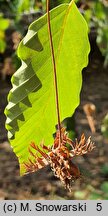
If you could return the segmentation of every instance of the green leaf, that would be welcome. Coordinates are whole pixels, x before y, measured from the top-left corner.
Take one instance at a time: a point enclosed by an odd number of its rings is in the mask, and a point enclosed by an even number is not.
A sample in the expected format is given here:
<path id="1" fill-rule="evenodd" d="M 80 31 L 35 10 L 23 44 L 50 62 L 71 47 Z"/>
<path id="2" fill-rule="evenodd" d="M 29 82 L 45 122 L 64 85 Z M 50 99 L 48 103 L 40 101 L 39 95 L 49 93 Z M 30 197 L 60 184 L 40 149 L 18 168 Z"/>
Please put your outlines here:
<path id="1" fill-rule="evenodd" d="M 96 192 L 92 193 L 89 197 L 89 200 L 102 200 L 102 195 L 97 193 L 98 192 Z"/>
<path id="2" fill-rule="evenodd" d="M 9 27 L 9 20 L 2 17 L 4 16 L 0 13 L 0 53 L 4 53 L 4 52 L 6 48 L 5 34 L 5 30 Z"/>
<path id="3" fill-rule="evenodd" d="M 85 191 L 76 191 L 74 194 L 75 199 L 79 200 L 78 199 L 80 200 L 85 199 L 85 198 L 87 194 L 87 192 Z"/>
<path id="4" fill-rule="evenodd" d="M 4 15 L 0 14 L 0 30 L 4 31 L 8 28 L 10 23 L 8 19 L 3 18 L 3 16 Z"/>
<path id="5" fill-rule="evenodd" d="M 2 39 L 0 37 L 0 53 L 4 53 L 6 46 L 6 42 Z"/>
<path id="6" fill-rule="evenodd" d="M 108 182 L 106 181 L 104 182 L 103 182 L 101 186 L 101 190 L 106 193 L 108 193 Z"/>
<path id="7" fill-rule="evenodd" d="M 22 65 L 17 72 L 13 75 L 12 80 L 13 87 L 8 96 L 9 103 L 5 111 L 7 118 L 6 123 L 6 127 L 8 130 L 8 135 L 14 151 L 18 157 L 20 164 L 28 161 L 28 157 L 31 157 L 28 151 L 28 147 L 33 140 L 38 146 L 43 139 L 46 146 L 47 145 L 53 145 L 53 134 L 56 130 L 57 120 L 54 85 L 53 70 L 50 47 L 47 24 L 47 16 L 45 15 L 31 24 L 27 34 L 20 44 L 18 50 L 18 55 L 22 60 Z M 88 55 L 90 48 L 87 34 L 88 30 L 87 25 L 84 19 L 73 2 L 69 4 L 63 4 L 59 6 L 51 11 L 51 23 L 54 47 L 56 61 L 59 95 L 60 113 L 61 121 L 67 117 L 71 116 L 74 112 L 79 103 L 80 92 L 82 83 L 82 76 L 81 74 L 82 68 L 86 66 L 88 62 Z M 24 174 L 24 169 L 21 165 L 21 174 Z"/>
<path id="8" fill-rule="evenodd" d="M 107 137 L 108 139 L 108 115 L 107 113 L 103 120 L 101 127 L 101 131 L 106 139 Z"/>
<path id="9" fill-rule="evenodd" d="M 108 164 L 104 164 L 101 168 L 101 173 L 105 175 L 108 175 Z"/>

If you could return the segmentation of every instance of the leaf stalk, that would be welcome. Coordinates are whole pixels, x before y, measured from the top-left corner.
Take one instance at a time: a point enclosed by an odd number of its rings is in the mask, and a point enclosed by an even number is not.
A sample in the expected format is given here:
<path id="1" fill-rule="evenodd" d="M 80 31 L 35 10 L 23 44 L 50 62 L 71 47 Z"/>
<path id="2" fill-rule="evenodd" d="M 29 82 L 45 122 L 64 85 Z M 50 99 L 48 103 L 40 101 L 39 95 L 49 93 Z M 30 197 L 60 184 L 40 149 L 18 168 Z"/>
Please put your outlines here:
<path id="1" fill-rule="evenodd" d="M 51 54 L 53 67 L 54 77 L 55 92 L 56 98 L 56 108 L 57 112 L 58 124 L 58 128 L 60 136 L 60 147 L 62 142 L 61 133 L 61 126 L 60 115 L 59 102 L 58 91 L 57 76 L 56 64 L 55 59 L 54 49 L 52 35 L 51 30 L 50 15 L 50 11 L 49 13 L 50 9 L 50 0 L 46 0 L 47 17 L 48 28 L 49 38 L 50 44 Z"/>

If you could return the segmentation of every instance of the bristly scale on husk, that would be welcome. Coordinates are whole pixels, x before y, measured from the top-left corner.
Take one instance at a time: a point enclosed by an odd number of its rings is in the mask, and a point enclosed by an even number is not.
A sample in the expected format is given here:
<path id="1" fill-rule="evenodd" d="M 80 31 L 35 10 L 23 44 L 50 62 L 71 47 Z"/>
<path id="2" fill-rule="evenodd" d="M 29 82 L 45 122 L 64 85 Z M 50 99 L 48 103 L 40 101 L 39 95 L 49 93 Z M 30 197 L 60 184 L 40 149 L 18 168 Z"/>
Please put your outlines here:
<path id="1" fill-rule="evenodd" d="M 90 136 L 86 142 L 85 136 L 83 133 L 79 142 L 76 138 L 75 142 L 68 138 L 68 135 L 64 127 L 61 130 L 61 135 L 62 141 L 60 145 L 59 141 L 60 139 L 60 135 L 59 131 L 56 132 L 56 136 L 52 148 L 48 147 L 43 144 L 41 144 L 41 148 L 39 148 L 36 144 L 32 142 L 30 145 L 29 150 L 30 154 L 35 159 L 31 160 L 29 157 L 28 162 L 23 164 L 26 170 L 26 173 L 34 172 L 40 169 L 49 164 L 51 167 L 53 171 L 55 176 L 60 179 L 64 186 L 70 191 L 71 191 L 72 187 L 72 182 L 77 179 L 81 176 L 79 169 L 72 161 L 73 157 L 78 156 L 80 156 L 88 153 L 92 151 L 95 147 L 91 140 Z M 36 150 L 36 151 L 35 155 L 32 151 L 32 148 Z M 38 157 L 38 152 L 42 156 Z M 67 143 L 68 145 L 70 147 L 67 147 Z"/>

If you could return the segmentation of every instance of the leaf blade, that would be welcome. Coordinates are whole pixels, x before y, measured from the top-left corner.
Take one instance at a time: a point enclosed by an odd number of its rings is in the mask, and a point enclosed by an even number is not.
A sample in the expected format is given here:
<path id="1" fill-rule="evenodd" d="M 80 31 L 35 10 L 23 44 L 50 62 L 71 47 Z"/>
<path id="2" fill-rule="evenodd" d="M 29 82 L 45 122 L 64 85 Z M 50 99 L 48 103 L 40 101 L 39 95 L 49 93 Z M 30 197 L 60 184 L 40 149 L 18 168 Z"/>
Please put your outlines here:
<path id="1" fill-rule="evenodd" d="M 48 38 L 47 23 L 47 18 L 45 14 L 42 18 L 30 25 L 28 33 L 21 43 L 18 50 L 18 54 L 22 61 L 22 66 L 13 76 L 12 80 L 13 84 L 13 88 L 9 95 L 9 103 L 5 111 L 7 118 L 7 128 L 9 131 L 12 145 L 16 154 L 19 158 L 20 165 L 21 164 L 28 161 L 29 154 L 28 147 L 31 141 L 34 141 L 38 146 L 43 138 L 46 145 L 54 143 L 52 134 L 55 132 L 55 127 L 57 123 L 57 119 L 55 102 L 55 98 L 52 63 Z M 51 22 L 53 39 L 57 70 L 57 75 L 59 90 L 59 96 L 61 120 L 72 115 L 79 102 L 79 98 L 82 82 L 81 71 L 83 67 L 87 65 L 88 59 L 88 54 L 90 49 L 88 40 L 86 23 L 73 2 L 71 3 L 62 5 L 51 11 Z M 36 40 L 37 44 L 33 46 L 34 39 Z M 23 173 L 25 169 L 21 168 L 21 173 Z M 72 65 L 70 62 L 72 57 Z M 80 30 L 80 37 L 79 34 L 79 28 Z M 71 40 L 69 39 L 71 34 Z"/>

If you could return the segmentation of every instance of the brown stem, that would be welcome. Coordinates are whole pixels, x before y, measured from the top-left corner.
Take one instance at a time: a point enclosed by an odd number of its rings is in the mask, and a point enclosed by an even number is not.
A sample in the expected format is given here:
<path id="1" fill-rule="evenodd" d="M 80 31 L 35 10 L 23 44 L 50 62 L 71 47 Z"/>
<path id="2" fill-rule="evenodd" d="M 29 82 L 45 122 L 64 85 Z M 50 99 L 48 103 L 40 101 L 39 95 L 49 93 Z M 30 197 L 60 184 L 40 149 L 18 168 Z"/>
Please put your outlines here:
<path id="1" fill-rule="evenodd" d="M 54 78 L 55 89 L 56 101 L 56 106 L 58 121 L 58 128 L 60 135 L 60 146 L 61 144 L 61 140 L 62 142 L 61 137 L 61 128 L 60 117 L 59 104 L 58 93 L 57 78 L 56 65 L 54 51 L 52 36 L 51 29 L 50 18 L 50 14 L 49 10 L 50 0 L 46 0 L 47 16 L 48 29 L 49 37 L 51 51 L 52 61 L 53 66 Z"/>

